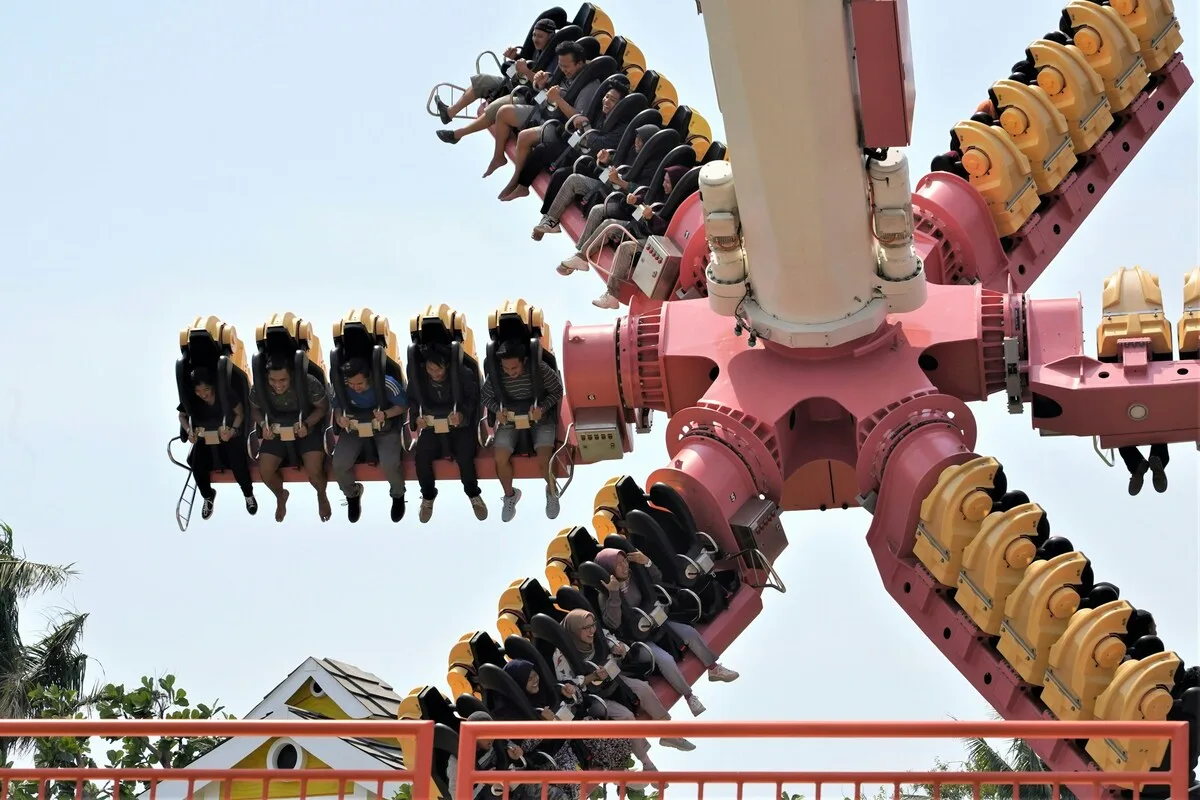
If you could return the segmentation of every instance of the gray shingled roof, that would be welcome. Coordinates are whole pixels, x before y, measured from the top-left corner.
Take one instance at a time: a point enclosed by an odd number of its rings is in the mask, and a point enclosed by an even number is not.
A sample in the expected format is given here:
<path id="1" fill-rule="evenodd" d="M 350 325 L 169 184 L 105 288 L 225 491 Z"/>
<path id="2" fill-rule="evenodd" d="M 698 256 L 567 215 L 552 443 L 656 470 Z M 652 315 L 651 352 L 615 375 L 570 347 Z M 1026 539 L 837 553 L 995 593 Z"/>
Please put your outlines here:
<path id="1" fill-rule="evenodd" d="M 404 770 L 402 750 L 398 743 L 389 743 L 377 740 L 357 737 L 339 737 L 345 742 L 379 761 L 386 767 L 398 770 Z M 293 707 L 289 707 L 289 711 L 292 715 L 309 720 L 326 720 L 331 718 L 316 713 Z"/>
<path id="2" fill-rule="evenodd" d="M 398 719 L 399 707 L 403 698 L 394 691 L 393 687 L 378 677 L 349 664 L 331 659 L 321 658 L 316 661 L 335 678 L 341 685 L 361 702 L 371 713 L 372 718 Z"/>

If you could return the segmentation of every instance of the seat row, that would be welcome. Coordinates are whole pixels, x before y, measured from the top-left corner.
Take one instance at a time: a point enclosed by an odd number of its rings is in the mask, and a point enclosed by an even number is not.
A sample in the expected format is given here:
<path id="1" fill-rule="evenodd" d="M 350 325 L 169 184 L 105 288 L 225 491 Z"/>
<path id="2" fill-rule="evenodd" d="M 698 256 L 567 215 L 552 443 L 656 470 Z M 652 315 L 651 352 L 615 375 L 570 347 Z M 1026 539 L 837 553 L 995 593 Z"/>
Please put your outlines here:
<path id="1" fill-rule="evenodd" d="M 1193 727 L 1193 749 L 1188 755 L 1193 770 L 1198 760 L 1195 744 L 1200 706 L 1200 669 L 1186 669 L 1182 658 L 1162 645 L 1152 615 L 1121 599 L 1118 586 L 1096 581 L 1091 561 L 1065 538 L 1052 535 L 1047 514 L 1022 491 L 1009 491 L 1002 466 L 993 458 L 983 457 L 943 470 L 933 490 L 921 503 L 913 554 L 1007 662 L 1051 714 L 1062 720 L 1187 720 Z M 1086 741 L 1085 752 L 1103 771 L 1142 772 L 1162 768 L 1168 742 L 1153 739 L 1097 738 Z"/>
<path id="2" fill-rule="evenodd" d="M 969 181 L 986 200 L 1000 238 L 1015 236 L 1040 206 L 1056 201 L 1056 191 L 1070 175 L 1087 164 L 1092 150 L 1134 105 L 1139 96 L 1155 87 L 1156 76 L 1170 64 L 1183 41 L 1171 0 L 1117 0 L 1103 4 L 1090 0 L 1071 0 L 1061 14 L 1059 29 L 1030 44 L 1007 78 L 996 82 L 971 118 L 953 126 L 949 151 L 932 159 L 931 170 L 951 172 Z"/>
<path id="3" fill-rule="evenodd" d="M 1172 324 L 1164 314 L 1159 277 L 1140 267 L 1118 269 L 1104 281 L 1102 319 L 1098 326 L 1096 335 L 1098 360 L 1114 362 L 1120 357 L 1120 341 L 1141 338 L 1149 339 L 1149 348 L 1153 360 L 1169 361 L 1173 359 L 1175 350 Z M 1175 328 L 1178 338 L 1178 355 L 1180 360 L 1200 359 L 1200 266 L 1185 274 L 1183 284 L 1183 310 Z"/>
<path id="4" fill-rule="evenodd" d="M 449 697 L 432 685 L 414 688 L 400 706 L 399 718 L 438 721 L 448 748 L 461 721 L 482 710 L 497 718 L 512 718 L 509 700 L 522 693 L 505 678 L 515 661 L 533 664 L 544 686 L 560 687 L 565 673 L 563 653 L 574 652 L 567 620 L 570 614 L 588 613 L 610 636 L 595 636 L 595 653 L 589 662 L 577 665 L 592 678 L 586 684 L 586 697 L 579 702 L 554 702 L 547 709 L 529 708 L 526 717 L 562 720 L 606 717 L 603 700 L 629 704 L 643 717 L 653 714 L 654 699 L 631 696 L 627 684 L 647 679 L 657 686 L 657 697 L 669 697 L 672 690 L 661 684 L 663 651 L 680 661 L 687 651 L 672 634 L 671 622 L 702 628 L 729 610 L 738 592 L 758 590 L 742 578 L 735 555 L 721 552 L 711 537 L 698 530 L 686 503 L 674 488 L 658 483 L 645 493 L 630 477 L 610 479 L 596 496 L 596 520 L 610 531 L 600 542 L 584 526 L 565 529 L 554 538 L 547 549 L 546 579 L 549 589 L 536 577 L 514 581 L 501 595 L 497 606 L 499 639 L 484 630 L 465 634 L 451 649 L 448 660 Z M 641 558 L 628 558 L 627 580 L 638 587 L 639 603 L 624 605 L 620 626 L 606 626 L 605 613 L 613 587 L 612 551 L 644 556 L 661 577 L 653 584 Z M 435 783 L 444 788 L 446 778 L 435 759 Z M 613 652 L 614 641 L 628 645 L 624 652 Z M 601 699 L 599 709 L 588 704 L 588 697 Z M 690 702 L 696 714 L 704 710 Z"/>

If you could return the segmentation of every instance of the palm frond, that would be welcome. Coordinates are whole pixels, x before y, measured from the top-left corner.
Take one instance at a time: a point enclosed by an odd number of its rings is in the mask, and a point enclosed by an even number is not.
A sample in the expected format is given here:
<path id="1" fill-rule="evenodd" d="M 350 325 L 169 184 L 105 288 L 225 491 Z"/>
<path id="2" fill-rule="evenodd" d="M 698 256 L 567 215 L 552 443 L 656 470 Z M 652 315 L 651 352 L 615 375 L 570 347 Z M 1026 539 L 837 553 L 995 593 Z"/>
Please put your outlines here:
<path id="1" fill-rule="evenodd" d="M 1013 768 L 999 751 L 994 748 L 987 740 L 980 738 L 968 738 L 963 741 L 967 754 L 966 762 L 968 771 L 975 772 L 1013 772 Z"/>
<path id="2" fill-rule="evenodd" d="M 78 573 L 73 569 L 73 565 L 61 566 L 44 564 L 33 562 L 8 554 L 0 555 L 0 592 L 10 593 L 14 600 L 23 600 L 41 592 L 51 590 L 62 586 Z"/>

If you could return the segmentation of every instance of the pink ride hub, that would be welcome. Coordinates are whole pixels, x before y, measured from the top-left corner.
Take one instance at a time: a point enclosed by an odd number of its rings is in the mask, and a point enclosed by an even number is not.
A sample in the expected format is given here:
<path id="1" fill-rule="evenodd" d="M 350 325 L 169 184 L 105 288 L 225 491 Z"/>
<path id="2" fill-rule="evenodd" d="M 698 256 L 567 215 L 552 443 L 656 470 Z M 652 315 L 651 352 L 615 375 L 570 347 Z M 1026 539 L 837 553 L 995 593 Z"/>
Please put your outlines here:
<path id="1" fill-rule="evenodd" d="M 559 625 L 565 611 L 582 608 L 598 619 L 611 576 L 594 562 L 601 547 L 619 547 L 648 556 L 667 588 L 665 603 L 647 599 L 640 628 L 615 630 L 627 640 L 657 636 L 666 618 L 687 620 L 717 658 L 760 612 L 766 589 L 785 590 L 772 565 L 787 545 L 780 512 L 862 506 L 873 515 L 867 538 L 887 592 L 1005 720 L 1113 724 L 1031 743 L 1052 771 L 1089 774 L 1070 786 L 1078 797 L 1108 797 L 1126 790 L 1130 775 L 1173 768 L 1193 784 L 1200 747 L 1200 672 L 1158 638 L 1152 616 L 1105 581 L 1077 544 L 1051 532 L 1045 509 L 994 459 L 975 453 L 976 423 L 967 404 L 1000 393 L 1043 434 L 1093 437 L 1097 448 L 1120 448 L 1131 469 L 1130 492 L 1146 474 L 1164 491 L 1162 446 L 1200 442 L 1200 267 L 1182 266 L 1164 285 L 1183 289 L 1185 312 L 1176 323 L 1163 317 L 1160 278 L 1141 269 L 1119 270 L 1106 281 L 1094 356 L 1083 339 L 1080 300 L 1034 300 L 1025 294 L 1193 85 L 1168 0 L 1068 0 L 1055 31 L 1032 43 L 1010 73 L 969 99 L 944 151 L 912 189 L 907 158 L 915 98 L 905 0 L 863 0 L 807 6 L 802 16 L 785 0 L 703 0 L 702 8 L 729 147 L 592 3 L 571 16 L 554 8 L 532 23 L 525 45 L 506 52 L 499 76 L 474 76 L 470 88 L 435 86 L 428 111 L 448 125 L 437 134 L 447 144 L 488 127 L 521 169 L 511 183 L 549 202 L 569 174 L 587 176 L 595 193 L 586 212 L 574 201 L 538 226 L 583 242 L 579 256 L 628 310 L 608 324 L 565 325 L 556 354 L 539 311 L 521 301 L 500 307 L 487 324 L 492 340 L 516 318 L 546 369 L 561 369 L 563 394 L 551 470 L 572 480 L 581 465 L 622 458 L 656 411 L 665 414 L 669 462 L 640 482 L 625 475 L 600 488 L 591 527 L 565 527 L 547 549 L 546 580 L 515 580 L 498 603 L 500 640 L 483 631 L 465 634 L 450 653 L 448 697 L 434 686 L 416 687 L 401 707 L 400 717 L 437 722 L 434 741 L 474 741 L 467 719 L 512 689 L 499 674 L 508 661 L 545 662 L 568 646 Z M 413 319 L 414 344 L 422 325 L 444 327 L 456 353 L 492 380 L 491 344 L 478 358 L 461 317 L 444 308 Z M 780 106 L 753 77 L 784 49 L 820 68 L 796 65 L 793 101 Z M 1133 736 L 1122 724 L 1144 720 L 1189 724 L 1187 745 Z M 708 671 L 707 657 L 680 646 L 675 655 L 689 685 Z M 495 477 L 485 433 L 496 420 L 479 419 L 479 479 Z M 542 481 L 541 461 L 513 457 L 516 478 Z M 659 676 L 644 675 L 668 709 L 682 694 Z M 822 142 L 822 158 L 780 158 L 799 142 Z M 448 456 L 437 461 L 436 480 L 458 480 L 458 466 Z M 541 684 L 560 686 L 580 677 L 542 671 Z M 380 480 L 377 464 L 356 465 L 357 480 Z M 443 793 L 452 774 L 434 760 L 434 782 Z M 627 669 L 636 673 L 636 649 L 619 642 Z M 613 137 L 608 150 L 589 150 L 590 135 Z M 572 692 L 590 693 L 594 662 Z M 668 193 L 662 175 L 675 166 L 684 168 Z M 600 661 L 607 632 L 585 646 Z M 618 225 L 614 237 L 595 238 L 598 223 Z M 480 98 L 480 118 L 460 114 Z M 602 171 L 601 152 L 622 169 Z M 439 431 L 423 422 L 417 441 Z M 1153 446 L 1148 460 L 1129 448 Z M 810 197 L 794 186 L 821 186 Z"/>

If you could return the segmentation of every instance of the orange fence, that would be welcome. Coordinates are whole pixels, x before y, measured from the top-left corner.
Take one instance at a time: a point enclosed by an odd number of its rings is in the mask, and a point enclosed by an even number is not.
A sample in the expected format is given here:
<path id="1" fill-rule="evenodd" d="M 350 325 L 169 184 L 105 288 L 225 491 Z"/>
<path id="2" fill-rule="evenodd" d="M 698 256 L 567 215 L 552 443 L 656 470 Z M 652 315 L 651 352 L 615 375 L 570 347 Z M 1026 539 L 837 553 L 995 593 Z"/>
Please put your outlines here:
<path id="1" fill-rule="evenodd" d="M 1120 787 L 1169 786 L 1171 798 L 1187 798 L 1188 727 L 1184 722 L 793 722 L 588 722 L 507 722 L 463 723 L 460 732 L 456 781 L 458 797 L 471 798 L 470 786 L 493 785 L 504 798 L 517 784 L 536 785 L 544 798 L 553 784 L 579 785 L 582 797 L 599 784 L 616 784 L 621 797 L 629 783 L 648 781 L 670 785 L 660 790 L 663 798 L 694 796 L 700 798 L 744 798 L 747 787 L 759 787 L 753 796 L 778 798 L 785 785 L 813 784 L 816 800 L 822 800 L 822 787 L 853 784 L 858 799 L 864 786 L 892 786 L 899 800 L 902 784 L 932 784 L 936 800 L 940 787 L 967 785 L 979 799 L 982 785 L 1013 787 L 1012 797 L 1020 800 L 1020 786 L 1054 786 L 1053 797 L 1066 787 L 1082 800 L 1111 794 Z M 744 739 L 807 739 L 1020 738 L 1028 740 L 1080 739 L 1098 737 L 1170 740 L 1173 757 L 1170 771 L 1151 773 L 1051 772 L 960 772 L 706 771 L 620 772 L 480 771 L 474 765 L 477 739 L 540 739 L 550 735 L 556 740 L 643 737 L 678 737 Z M 35 796 L 41 800 L 68 798 L 90 800 L 97 795 L 87 782 L 108 784 L 102 794 L 120 799 L 122 786 L 133 789 L 147 800 L 204 800 L 211 798 L 357 797 L 390 799 L 400 784 L 411 784 L 411 797 L 417 800 L 433 797 L 436 790 L 431 781 L 435 724 L 424 721 L 241 720 L 224 721 L 0 720 L 0 737 L 285 737 L 301 740 L 306 736 L 413 741 L 416 761 L 403 770 L 285 769 L 211 769 L 201 766 L 175 769 L 59 768 L 0 769 L 0 799 L 12 799 L 16 787 L 37 782 Z M 233 792 L 233 783 L 259 785 L 252 791 Z M 711 787 L 730 787 L 718 793 Z"/>

